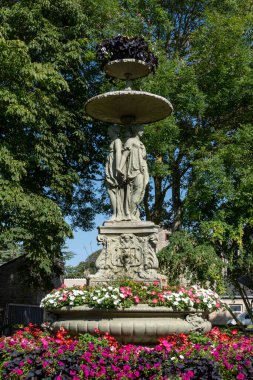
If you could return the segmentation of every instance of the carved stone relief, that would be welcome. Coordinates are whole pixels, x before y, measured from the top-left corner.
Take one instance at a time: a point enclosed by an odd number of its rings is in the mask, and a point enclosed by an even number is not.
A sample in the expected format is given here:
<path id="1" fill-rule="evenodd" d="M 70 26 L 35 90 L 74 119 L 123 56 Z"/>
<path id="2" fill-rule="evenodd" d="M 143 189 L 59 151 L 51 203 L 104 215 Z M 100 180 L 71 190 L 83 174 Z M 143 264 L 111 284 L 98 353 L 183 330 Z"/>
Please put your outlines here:
<path id="1" fill-rule="evenodd" d="M 158 278 L 160 276 L 157 272 L 158 266 L 158 261 L 156 254 L 157 234 L 153 233 L 146 236 L 140 236 L 130 233 L 125 233 L 114 236 L 100 234 L 97 239 L 103 246 L 102 250 L 96 262 L 96 266 L 99 271 L 94 275 L 97 277 L 103 277 L 112 278 L 126 276 L 135 279 L 146 280 Z"/>
<path id="2" fill-rule="evenodd" d="M 197 332 L 202 333 L 205 331 L 206 325 L 206 320 L 202 317 L 201 313 L 196 313 L 198 314 L 193 313 L 188 315 L 187 314 L 186 321 L 191 324 L 192 328 L 191 329 L 192 332 Z"/>

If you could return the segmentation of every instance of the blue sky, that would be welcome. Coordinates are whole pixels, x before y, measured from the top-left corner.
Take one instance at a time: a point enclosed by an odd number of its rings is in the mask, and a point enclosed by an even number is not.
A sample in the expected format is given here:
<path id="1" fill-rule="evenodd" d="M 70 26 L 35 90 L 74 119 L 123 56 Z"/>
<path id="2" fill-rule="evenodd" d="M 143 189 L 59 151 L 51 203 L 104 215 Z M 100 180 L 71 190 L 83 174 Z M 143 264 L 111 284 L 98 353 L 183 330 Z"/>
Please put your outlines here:
<path id="1" fill-rule="evenodd" d="M 78 229 L 75 231 L 73 231 L 74 235 L 74 239 L 69 239 L 66 241 L 66 245 L 70 251 L 76 254 L 72 259 L 67 261 L 66 265 L 77 265 L 80 261 L 84 261 L 87 257 L 89 255 L 95 251 L 99 248 L 102 248 L 102 246 L 97 244 L 97 239 L 98 231 L 97 227 L 102 225 L 105 220 L 109 217 L 102 214 L 97 215 L 95 220 L 96 228 L 91 231 L 85 231 Z"/>

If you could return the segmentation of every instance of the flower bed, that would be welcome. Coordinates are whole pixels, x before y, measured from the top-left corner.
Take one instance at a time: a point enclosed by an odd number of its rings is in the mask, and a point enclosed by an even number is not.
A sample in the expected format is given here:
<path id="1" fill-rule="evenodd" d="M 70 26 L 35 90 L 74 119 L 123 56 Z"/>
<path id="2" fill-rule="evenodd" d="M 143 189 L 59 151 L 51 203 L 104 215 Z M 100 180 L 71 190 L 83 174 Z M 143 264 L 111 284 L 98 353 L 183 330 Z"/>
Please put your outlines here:
<path id="1" fill-rule="evenodd" d="M 161 290 L 156 283 L 150 284 L 130 282 L 129 281 L 118 285 L 106 285 L 98 287 L 74 287 L 68 288 L 62 287 L 54 290 L 45 297 L 41 302 L 41 306 L 47 310 L 53 310 L 61 308 L 65 306 L 78 306 L 87 305 L 94 308 L 107 309 L 125 309 L 137 304 L 146 304 L 154 307 L 159 306 L 163 306 L 171 308 L 176 311 L 183 311 L 192 309 L 211 312 L 217 310 L 221 307 L 221 302 L 217 293 L 209 289 L 204 289 L 197 286 L 193 286 L 188 289 L 181 287 L 176 289 L 165 287 Z"/>
<path id="2" fill-rule="evenodd" d="M 62 330 L 53 335 L 34 326 L 30 326 L 18 331 L 11 337 L 0 338 L 0 378 L 17 380 L 28 379 L 80 380 L 85 379 L 123 379 L 149 379 L 158 380 L 172 379 L 176 380 L 219 379 L 229 380 L 234 379 L 253 379 L 253 338 L 242 336 L 235 330 L 228 333 L 222 333 L 219 329 L 215 328 L 209 333 L 202 336 L 196 335 L 175 334 L 160 339 L 156 346 L 152 348 L 132 345 L 120 345 L 111 337 L 107 334 L 101 336 L 97 330 L 97 337 L 93 337 L 87 334 L 74 338 L 68 337 L 67 332 Z"/>

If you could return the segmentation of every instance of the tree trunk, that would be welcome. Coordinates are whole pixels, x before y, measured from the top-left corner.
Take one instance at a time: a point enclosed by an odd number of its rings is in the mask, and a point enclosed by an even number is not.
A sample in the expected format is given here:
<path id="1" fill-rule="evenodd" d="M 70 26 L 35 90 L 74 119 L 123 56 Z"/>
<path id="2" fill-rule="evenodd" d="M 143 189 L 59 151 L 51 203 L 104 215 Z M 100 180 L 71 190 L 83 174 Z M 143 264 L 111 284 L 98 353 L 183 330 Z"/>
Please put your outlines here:
<path id="1" fill-rule="evenodd" d="M 159 176 L 155 177 L 154 178 L 154 182 L 155 198 L 154 209 L 152 217 L 152 221 L 156 224 L 159 225 L 163 223 L 165 214 L 164 207 L 163 202 L 164 204 L 164 194 L 162 190 L 162 182 L 163 178 Z"/>
<path id="2" fill-rule="evenodd" d="M 177 160 L 173 162 L 172 171 L 172 206 L 173 214 L 172 231 L 176 231 L 181 229 L 180 228 L 182 223 L 182 201 L 180 196 L 181 182 L 181 174 L 180 169 L 178 164 L 178 160 Z"/>

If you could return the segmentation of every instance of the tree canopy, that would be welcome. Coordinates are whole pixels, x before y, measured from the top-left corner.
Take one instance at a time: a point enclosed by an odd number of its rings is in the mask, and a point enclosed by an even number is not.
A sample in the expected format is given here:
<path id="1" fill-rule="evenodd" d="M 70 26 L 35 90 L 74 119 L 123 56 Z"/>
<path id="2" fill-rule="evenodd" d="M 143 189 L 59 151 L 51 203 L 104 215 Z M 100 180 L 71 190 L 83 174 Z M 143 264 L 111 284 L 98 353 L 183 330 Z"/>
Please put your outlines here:
<path id="1" fill-rule="evenodd" d="M 0 84 L 0 132 L 1 140 L 0 153 L 1 183 L 0 204 L 0 252 L 11 251 L 26 252 L 41 274 L 50 272 L 55 259 L 59 257 L 65 238 L 71 236 L 72 232 L 64 218 L 69 215 L 74 225 L 80 225 L 85 229 L 92 228 L 96 207 L 96 198 L 90 174 L 97 163 L 91 160 L 95 154 L 97 148 L 89 130 L 89 123 L 84 113 L 84 103 L 96 88 L 96 75 L 98 68 L 92 63 L 94 55 L 95 39 L 101 37 L 115 10 L 115 1 L 106 0 L 99 6 L 92 1 L 65 0 L 7 1 L 2 0 L 0 12 L 0 59 L 1 63 Z"/>
<path id="2" fill-rule="evenodd" d="M 210 257 L 217 257 L 217 269 L 225 262 L 231 279 L 252 267 L 252 153 L 253 149 L 252 130 L 252 3 L 248 0 L 181 0 L 106 0 L 98 4 L 90 0 L 26 0 L 9 2 L 2 0 L 0 14 L 0 49 L 1 59 L 0 88 L 1 180 L 0 217 L 1 223 L 0 250 L 13 249 L 13 245 L 29 253 L 42 269 L 50 271 L 52 259 L 58 255 L 65 238 L 72 233 L 64 218 L 68 215 L 74 225 L 86 229 L 91 228 L 95 213 L 108 208 L 108 200 L 103 183 L 103 165 L 106 155 L 106 125 L 87 118 L 84 112 L 84 103 L 90 96 L 112 88 L 112 83 L 102 75 L 95 57 L 95 44 L 104 38 L 119 34 L 131 36 L 143 35 L 159 59 L 159 66 L 155 75 L 135 81 L 134 86 L 168 98 L 174 106 L 174 114 L 165 120 L 145 127 L 145 141 L 151 178 L 144 200 L 142 212 L 144 217 L 172 230 L 172 243 L 162 258 L 169 263 L 175 250 L 185 257 L 193 252 L 201 252 L 202 261 L 208 265 Z M 217 271 L 207 272 L 207 278 L 217 281 Z M 122 84 L 115 81 L 114 88 L 122 88 Z"/>
<path id="3" fill-rule="evenodd" d="M 228 278 L 233 281 L 242 273 L 252 269 L 253 260 L 252 231 L 252 203 L 253 197 L 252 184 L 252 103 L 252 25 L 253 17 L 251 1 L 229 1 L 151 1 L 120 1 L 128 17 L 129 26 L 134 25 L 139 34 L 144 34 L 149 40 L 159 57 L 159 65 L 156 75 L 140 81 L 141 88 L 169 98 L 174 108 L 174 115 L 162 122 L 146 126 L 146 144 L 152 178 L 144 200 L 143 211 L 148 219 L 167 227 L 176 235 L 170 237 L 170 244 L 161 257 L 163 267 L 166 261 L 171 267 L 174 262 L 175 271 L 167 270 L 172 281 L 179 268 L 187 273 L 187 263 L 201 281 L 211 280 L 217 284 L 217 274 L 222 279 L 221 265 L 226 265 Z M 216 262 L 216 270 L 204 271 L 202 267 L 209 264 L 212 256 Z M 193 266 L 193 260 L 203 263 Z M 139 19 L 134 24 L 133 19 Z"/>

